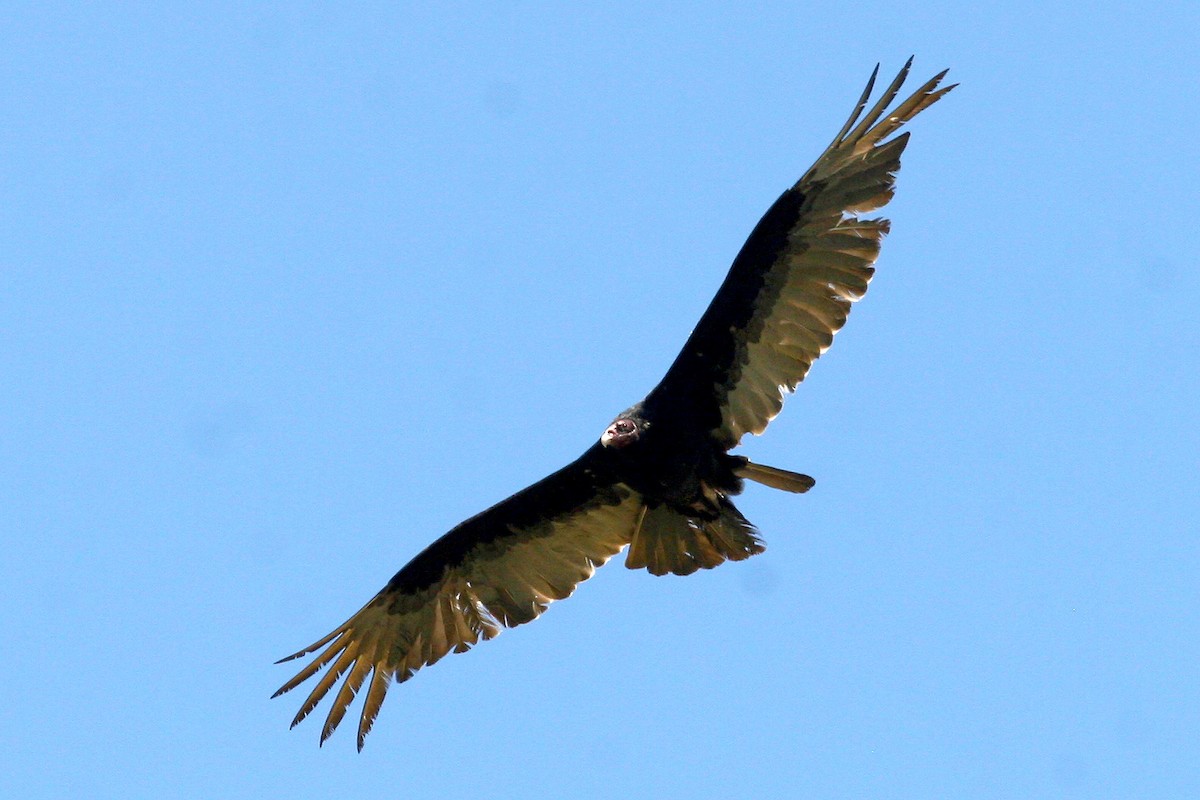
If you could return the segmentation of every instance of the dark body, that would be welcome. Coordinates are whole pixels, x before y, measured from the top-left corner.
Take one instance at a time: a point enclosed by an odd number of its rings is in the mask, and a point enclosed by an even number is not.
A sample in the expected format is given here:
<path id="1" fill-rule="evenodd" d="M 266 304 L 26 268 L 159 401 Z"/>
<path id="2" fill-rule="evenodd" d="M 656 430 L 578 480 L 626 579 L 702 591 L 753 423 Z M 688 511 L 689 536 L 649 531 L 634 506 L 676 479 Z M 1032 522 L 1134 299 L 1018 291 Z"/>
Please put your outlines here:
<path id="1" fill-rule="evenodd" d="M 321 651 L 275 694 L 282 694 L 324 671 L 293 720 L 296 725 L 341 681 L 321 733 L 322 743 L 338 725 L 360 689 L 366 691 L 357 731 L 360 750 L 392 681 L 405 681 L 421 668 L 536 617 L 553 601 L 566 597 L 599 566 L 626 547 L 628 568 L 683 575 L 763 551 L 757 532 L 731 502 L 746 478 L 785 491 L 806 492 L 814 483 L 808 476 L 758 464 L 728 452 L 748 433 L 760 434 L 845 322 L 852 303 L 864 296 L 888 221 L 860 216 L 889 202 L 908 134 L 891 134 L 954 87 L 938 88 L 943 72 L 890 109 L 909 68 L 908 64 L 868 111 L 875 74 L 843 128 L 809 170 L 770 207 L 751 233 L 714 298 L 663 379 L 642 401 L 621 414 L 576 461 L 453 528 L 413 558 L 360 610 L 330 634 L 285 660 Z"/>
<path id="2" fill-rule="evenodd" d="M 704 487 L 712 487 L 726 495 L 738 495 L 743 491 L 743 480 L 734 473 L 747 462 L 744 457 L 729 455 L 727 446 L 710 434 L 721 426 L 722 385 L 739 355 L 738 341 L 727 332 L 748 328 L 757 309 L 768 312 L 778 298 L 763 298 L 756 307 L 754 300 L 763 294 L 767 274 L 758 265 L 774 262 L 788 246 L 788 233 L 796 226 L 804 196 L 795 188 L 787 189 L 762 217 L 734 261 L 722 286 L 663 380 L 645 399 L 618 416 L 631 419 L 642 429 L 639 440 L 629 447 L 613 450 L 596 443 L 575 462 L 462 523 L 429 546 L 392 578 L 387 588 L 409 591 L 426 588 L 439 579 L 446 563 L 459 563 L 479 541 L 491 541 L 509 526 L 523 528 L 549 513 L 569 511 L 614 483 L 624 483 L 653 502 L 683 509 L 693 508 L 710 518 L 719 512 L 713 508 Z M 493 522 L 501 514 L 506 524 L 502 528 Z"/>

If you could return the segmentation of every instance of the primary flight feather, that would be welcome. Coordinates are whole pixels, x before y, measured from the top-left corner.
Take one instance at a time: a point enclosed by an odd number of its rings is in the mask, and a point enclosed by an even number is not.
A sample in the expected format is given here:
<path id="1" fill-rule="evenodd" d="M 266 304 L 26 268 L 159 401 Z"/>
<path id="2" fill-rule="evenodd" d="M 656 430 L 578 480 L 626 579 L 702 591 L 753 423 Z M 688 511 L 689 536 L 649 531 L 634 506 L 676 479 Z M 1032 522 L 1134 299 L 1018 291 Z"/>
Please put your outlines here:
<path id="1" fill-rule="evenodd" d="M 742 491 L 744 478 L 791 492 L 806 492 L 815 482 L 808 476 L 759 464 L 729 453 L 746 433 L 761 433 L 846 320 L 851 304 L 864 295 L 889 221 L 861 217 L 890 201 L 908 132 L 889 138 L 906 122 L 954 87 L 939 88 L 944 70 L 889 111 L 909 71 L 911 58 L 874 105 L 867 109 L 878 71 L 877 67 L 849 119 L 811 168 L 771 206 L 744 244 L 721 287 L 661 382 L 641 401 L 618 416 L 597 441 L 573 463 L 453 528 L 410 561 L 360 610 L 330 634 L 282 661 L 321 652 L 273 696 L 321 675 L 293 719 L 293 726 L 308 716 L 328 693 L 338 687 L 321 733 L 322 744 L 343 719 L 356 695 L 365 691 L 356 740 L 360 751 L 392 681 L 406 681 L 420 668 L 541 615 L 551 601 L 566 598 L 601 565 L 628 545 L 627 567 L 683 575 L 730 560 L 741 560 L 764 550 L 756 531 L 728 499 Z"/>

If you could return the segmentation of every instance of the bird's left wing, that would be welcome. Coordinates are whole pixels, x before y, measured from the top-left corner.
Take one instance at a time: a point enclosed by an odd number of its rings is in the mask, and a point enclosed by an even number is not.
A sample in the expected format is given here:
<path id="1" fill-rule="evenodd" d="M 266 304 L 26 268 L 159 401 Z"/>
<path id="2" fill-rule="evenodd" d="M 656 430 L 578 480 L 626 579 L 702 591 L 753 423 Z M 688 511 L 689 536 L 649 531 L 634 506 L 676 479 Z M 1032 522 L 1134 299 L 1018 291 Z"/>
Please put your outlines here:
<path id="1" fill-rule="evenodd" d="M 945 72 L 938 74 L 893 109 L 889 109 L 910 69 L 911 59 L 870 110 L 866 110 L 878 67 L 846 124 L 813 166 L 775 202 L 756 226 L 736 258 L 725 281 L 662 381 L 643 402 L 648 418 L 685 418 L 714 437 L 726 449 L 734 447 L 746 432 L 760 433 L 781 409 L 784 393 L 794 390 L 846 320 L 851 303 L 864 295 L 889 221 L 859 216 L 884 206 L 892 197 L 895 177 L 909 134 L 889 138 L 906 122 L 954 87 L 937 88 Z"/>
<path id="2" fill-rule="evenodd" d="M 342 720 L 358 691 L 367 686 L 358 726 L 358 747 L 360 751 L 392 681 L 401 682 L 451 652 L 463 652 L 479 641 L 536 618 L 552 601 L 568 597 L 578 584 L 629 543 L 643 504 L 639 495 L 624 485 L 600 476 L 590 457 L 595 447 L 577 461 L 454 528 L 413 559 L 370 602 L 330 634 L 282 661 L 324 650 L 274 694 L 278 697 L 326 669 L 291 723 L 301 722 L 344 676 L 320 735 L 322 744 Z"/>

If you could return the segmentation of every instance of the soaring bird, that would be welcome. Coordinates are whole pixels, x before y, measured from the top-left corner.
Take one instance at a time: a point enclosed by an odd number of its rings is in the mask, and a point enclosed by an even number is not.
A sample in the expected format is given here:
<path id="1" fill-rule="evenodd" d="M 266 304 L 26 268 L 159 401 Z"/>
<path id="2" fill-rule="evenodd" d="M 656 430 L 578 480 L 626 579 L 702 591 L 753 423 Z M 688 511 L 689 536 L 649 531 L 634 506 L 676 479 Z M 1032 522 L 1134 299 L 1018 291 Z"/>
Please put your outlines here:
<path id="1" fill-rule="evenodd" d="M 764 214 L 735 258 L 725 280 L 664 377 L 644 399 L 619 414 L 594 444 L 572 463 L 453 528 L 414 557 L 369 602 L 335 630 L 281 662 L 321 652 L 273 695 L 278 697 L 323 672 L 291 723 L 299 724 L 340 681 L 320 736 L 322 744 L 342 721 L 356 695 L 365 688 L 356 741 L 360 751 L 392 682 L 405 682 L 423 667 L 539 616 L 552 601 L 566 598 L 599 567 L 627 546 L 626 567 L 682 576 L 761 553 L 764 548 L 755 528 L 732 503 L 746 479 L 785 491 L 803 493 L 815 484 L 809 476 L 759 464 L 730 452 L 747 433 L 761 434 L 845 322 L 852 303 L 865 295 L 889 221 L 862 216 L 888 204 L 909 134 L 891 135 L 955 86 L 937 88 L 947 71 L 942 71 L 889 111 L 913 63 L 911 59 L 868 111 L 878 65 L 848 120 L 817 160 Z"/>

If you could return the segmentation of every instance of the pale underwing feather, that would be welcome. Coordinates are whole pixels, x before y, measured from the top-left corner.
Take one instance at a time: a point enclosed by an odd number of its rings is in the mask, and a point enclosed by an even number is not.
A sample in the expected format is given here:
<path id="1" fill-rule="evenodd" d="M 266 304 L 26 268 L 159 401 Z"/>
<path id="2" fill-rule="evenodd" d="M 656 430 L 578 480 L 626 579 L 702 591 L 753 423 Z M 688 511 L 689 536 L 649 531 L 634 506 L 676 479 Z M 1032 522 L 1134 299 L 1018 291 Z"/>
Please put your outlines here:
<path id="1" fill-rule="evenodd" d="M 642 505 L 640 496 L 625 487 L 616 488 L 616 503 L 586 508 L 536 526 L 531 530 L 517 529 L 471 552 L 461 565 L 449 569 L 432 587 L 415 594 L 401 594 L 385 589 L 334 632 L 289 659 L 327 648 L 275 694 L 284 694 L 328 667 L 303 703 L 292 724 L 299 724 L 341 680 L 321 733 L 322 743 L 331 735 L 364 685 L 368 687 L 358 725 L 358 748 L 373 725 L 391 682 L 404 682 L 422 667 L 436 662 L 450 652 L 463 652 L 482 639 L 492 638 L 502 630 L 535 619 L 552 601 L 569 596 L 578 584 L 629 543 Z"/>
<path id="2" fill-rule="evenodd" d="M 788 245 L 769 268 L 756 304 L 757 314 L 740 334 L 743 338 L 727 375 L 721 424 L 713 435 L 730 448 L 747 433 L 761 433 L 781 408 L 784 390 L 794 388 L 806 375 L 813 361 L 832 344 L 833 335 L 845 324 L 850 304 L 865 295 L 888 223 L 885 219 L 864 219 L 857 216 L 878 209 L 890 201 L 908 133 L 883 141 L 903 124 L 953 87 L 937 88 L 944 72 L 933 78 L 888 114 L 887 110 L 908 73 L 908 63 L 875 104 L 863 115 L 875 75 L 838 137 L 793 188 L 804 197 L 799 219 L 788 234 Z"/>

